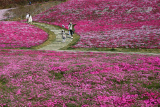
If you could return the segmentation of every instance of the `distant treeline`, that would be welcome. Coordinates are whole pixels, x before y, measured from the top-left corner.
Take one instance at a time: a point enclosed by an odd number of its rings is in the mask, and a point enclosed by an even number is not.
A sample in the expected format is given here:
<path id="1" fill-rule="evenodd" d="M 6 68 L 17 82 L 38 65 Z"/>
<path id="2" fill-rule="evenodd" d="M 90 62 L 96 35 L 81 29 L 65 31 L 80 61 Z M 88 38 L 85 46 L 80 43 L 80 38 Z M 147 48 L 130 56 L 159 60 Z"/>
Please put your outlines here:
<path id="1" fill-rule="evenodd" d="M 29 1 L 31 1 L 31 3 L 43 2 L 52 1 L 68 1 L 66 0 L 0 0 L 0 8 L 7 8 L 16 7 L 18 5 L 24 5 L 29 4 Z"/>

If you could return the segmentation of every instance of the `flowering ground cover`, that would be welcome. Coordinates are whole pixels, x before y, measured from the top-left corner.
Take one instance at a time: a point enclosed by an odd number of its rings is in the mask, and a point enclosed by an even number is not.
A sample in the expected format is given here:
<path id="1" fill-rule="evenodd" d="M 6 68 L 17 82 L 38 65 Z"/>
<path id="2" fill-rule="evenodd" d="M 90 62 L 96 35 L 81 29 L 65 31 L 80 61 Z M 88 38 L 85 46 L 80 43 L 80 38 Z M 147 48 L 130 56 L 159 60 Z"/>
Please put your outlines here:
<path id="1" fill-rule="evenodd" d="M 26 23 L 22 23 L 14 21 L 0 21 L 0 27 L 1 25 L 0 32 L 0 48 L 29 48 L 33 46 L 36 46 L 41 44 L 48 39 L 48 34 L 42 30 L 32 25 Z"/>
<path id="2" fill-rule="evenodd" d="M 70 0 L 57 6 L 56 6 L 40 14 L 33 17 L 34 21 L 42 22 L 62 26 L 62 24 L 66 26 L 66 29 L 69 22 L 72 22 L 77 24 L 75 27 L 76 31 L 75 32 L 81 36 L 80 41 L 73 48 L 79 48 L 85 47 L 83 48 L 104 47 L 113 48 L 117 47 L 124 48 L 149 48 L 151 49 L 156 48 L 160 49 L 160 1 L 158 0 Z"/>
<path id="3" fill-rule="evenodd" d="M 72 107 L 70 106 L 94 107 L 98 106 L 105 107 L 109 106 L 110 107 L 119 106 L 128 107 L 132 106 L 151 107 L 155 107 L 160 106 L 160 83 L 160 55 L 147 56 L 149 55 L 127 54 L 109 53 L 77 52 L 58 52 L 50 51 L 16 50 L 7 49 L 9 50 L 0 49 L 0 106 L 27 106 L 31 107 L 36 106 L 49 106 L 47 107 L 55 106 Z"/>

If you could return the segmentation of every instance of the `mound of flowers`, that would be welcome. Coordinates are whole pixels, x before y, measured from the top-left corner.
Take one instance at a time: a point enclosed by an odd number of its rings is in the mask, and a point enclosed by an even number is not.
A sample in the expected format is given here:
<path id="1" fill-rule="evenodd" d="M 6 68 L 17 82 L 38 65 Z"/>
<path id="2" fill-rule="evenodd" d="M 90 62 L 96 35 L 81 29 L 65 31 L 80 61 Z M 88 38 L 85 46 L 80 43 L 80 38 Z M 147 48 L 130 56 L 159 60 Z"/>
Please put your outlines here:
<path id="1" fill-rule="evenodd" d="M 49 51 L 17 50 L 2 50 L 1 48 L 0 53 L 0 106 L 9 106 L 13 107 L 18 106 L 27 106 L 31 107 L 40 106 L 45 106 L 49 107 L 53 106 L 74 107 L 72 106 L 91 107 L 110 107 L 114 106 L 119 107 L 121 106 L 126 107 L 134 107 L 132 106 L 141 107 L 156 107 L 160 106 L 160 83 L 159 85 L 160 77 L 160 55 L 155 55 L 151 56 L 147 55 L 130 54 L 108 53 L 80 52 L 59 52 Z"/>
<path id="2" fill-rule="evenodd" d="M 63 3 L 44 12 L 34 17 L 34 21 L 42 22 L 50 24 L 54 24 L 60 26 L 65 25 L 67 29 L 67 27 L 69 22 L 76 24 L 75 28 L 77 33 L 79 34 L 81 38 L 77 45 L 74 46 L 74 48 L 83 47 L 87 48 L 94 47 L 108 47 L 137 48 L 160 48 L 160 35 L 160 1 L 156 0 L 70 0 L 67 2 Z"/>
<path id="3" fill-rule="evenodd" d="M 23 23 L 15 21 L 0 21 L 0 48 L 29 48 L 33 46 L 36 46 L 41 44 L 48 39 L 48 34 L 42 30 L 32 25 L 25 23 Z"/>

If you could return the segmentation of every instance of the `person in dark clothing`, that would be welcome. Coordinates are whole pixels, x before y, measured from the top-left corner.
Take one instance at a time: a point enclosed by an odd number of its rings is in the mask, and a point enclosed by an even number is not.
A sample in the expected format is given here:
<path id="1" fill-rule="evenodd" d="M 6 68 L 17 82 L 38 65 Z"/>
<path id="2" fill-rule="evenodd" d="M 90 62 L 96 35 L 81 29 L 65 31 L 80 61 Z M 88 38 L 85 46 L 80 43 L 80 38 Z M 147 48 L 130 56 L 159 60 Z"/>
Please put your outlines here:
<path id="1" fill-rule="evenodd" d="M 29 5 L 31 5 L 31 1 L 29 1 Z"/>
<path id="2" fill-rule="evenodd" d="M 74 26 L 77 24 L 73 24 L 70 22 L 68 26 L 69 30 L 69 34 L 71 35 L 71 38 L 73 38 L 74 30 L 75 32 Z"/>

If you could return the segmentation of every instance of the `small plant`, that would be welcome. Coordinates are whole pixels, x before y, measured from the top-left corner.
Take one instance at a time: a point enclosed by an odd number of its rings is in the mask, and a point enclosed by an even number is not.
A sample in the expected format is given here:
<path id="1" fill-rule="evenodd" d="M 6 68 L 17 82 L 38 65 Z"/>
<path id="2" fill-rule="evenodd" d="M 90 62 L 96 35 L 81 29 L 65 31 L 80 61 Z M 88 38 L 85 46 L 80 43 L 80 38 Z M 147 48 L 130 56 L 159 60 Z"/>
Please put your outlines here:
<path id="1" fill-rule="evenodd" d="M 156 89 L 160 89 L 160 84 L 155 82 L 148 85 L 149 84 L 143 84 L 143 87 L 145 87 L 149 89 L 153 89 L 151 88 Z"/>
<path id="2" fill-rule="evenodd" d="M 3 75 L 0 77 L 0 83 L 1 85 L 5 85 L 8 81 Z"/>
<path id="3" fill-rule="evenodd" d="M 63 76 L 64 72 L 59 72 L 61 73 L 55 73 L 55 79 L 61 79 Z"/>
<path id="4" fill-rule="evenodd" d="M 67 103 L 66 106 L 69 107 L 80 107 L 75 104 L 71 103 Z"/>
<path id="5" fill-rule="evenodd" d="M 52 71 L 48 72 L 51 73 L 52 76 L 48 76 L 52 78 L 53 78 L 54 75 L 56 80 L 57 78 L 58 80 L 64 77 L 63 74 L 65 73 L 61 71 L 58 72 Z"/>

